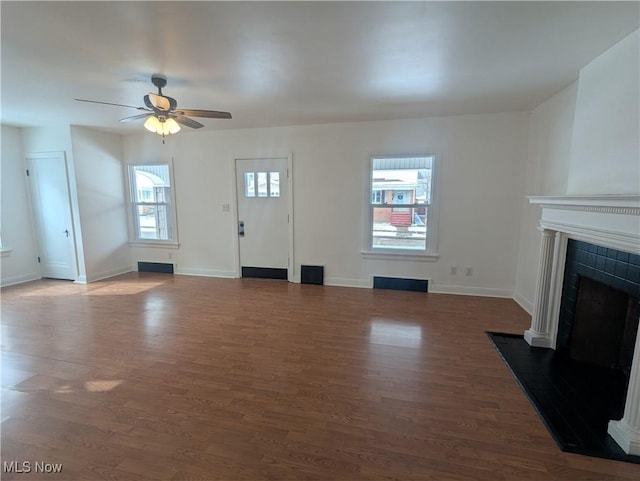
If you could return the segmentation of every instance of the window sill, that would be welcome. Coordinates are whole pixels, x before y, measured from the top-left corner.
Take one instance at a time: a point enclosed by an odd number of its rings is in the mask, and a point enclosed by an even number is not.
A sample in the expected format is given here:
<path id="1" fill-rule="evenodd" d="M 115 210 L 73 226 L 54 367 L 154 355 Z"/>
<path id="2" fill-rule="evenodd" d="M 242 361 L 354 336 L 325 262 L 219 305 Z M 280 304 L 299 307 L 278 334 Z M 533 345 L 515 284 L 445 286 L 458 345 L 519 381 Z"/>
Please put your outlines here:
<path id="1" fill-rule="evenodd" d="M 360 251 L 364 259 L 383 260 L 413 261 L 416 262 L 436 262 L 439 258 L 438 254 L 422 253 L 417 253 L 405 251 L 385 251 L 381 252 L 377 251 Z"/>
<path id="2" fill-rule="evenodd" d="M 8 257 L 13 250 L 14 249 L 7 248 L 3 248 L 1 249 L 0 250 L 0 257 Z"/>
<path id="3" fill-rule="evenodd" d="M 177 249 L 179 248 L 180 244 L 176 242 L 172 242 L 140 241 L 132 241 L 128 243 L 132 247 L 156 248 Z"/>

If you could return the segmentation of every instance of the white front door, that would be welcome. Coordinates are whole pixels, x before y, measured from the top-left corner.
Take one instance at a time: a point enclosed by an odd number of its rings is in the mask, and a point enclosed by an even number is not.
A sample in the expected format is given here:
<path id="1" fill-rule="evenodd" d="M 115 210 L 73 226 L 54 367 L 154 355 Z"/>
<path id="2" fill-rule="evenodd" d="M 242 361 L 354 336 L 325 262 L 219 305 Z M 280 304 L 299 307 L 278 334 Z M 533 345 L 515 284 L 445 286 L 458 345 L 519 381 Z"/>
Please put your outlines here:
<path id="1" fill-rule="evenodd" d="M 32 154 L 27 158 L 28 178 L 30 186 L 34 219 L 38 241 L 41 276 L 49 278 L 76 280 L 75 246 L 74 239 L 67 166 L 65 154 L 61 153 Z"/>
<path id="2" fill-rule="evenodd" d="M 289 225 L 288 158 L 275 158 L 273 159 L 236 159 L 237 205 L 240 262 L 242 277 L 260 277 L 286 279 L 289 266 Z"/>

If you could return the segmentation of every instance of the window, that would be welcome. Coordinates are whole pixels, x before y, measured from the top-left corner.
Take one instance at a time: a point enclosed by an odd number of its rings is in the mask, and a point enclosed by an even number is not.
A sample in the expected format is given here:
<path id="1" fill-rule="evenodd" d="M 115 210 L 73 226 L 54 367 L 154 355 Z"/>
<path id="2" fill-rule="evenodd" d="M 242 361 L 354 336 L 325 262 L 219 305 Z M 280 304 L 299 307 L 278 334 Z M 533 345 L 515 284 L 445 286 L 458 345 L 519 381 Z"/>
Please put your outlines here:
<path id="1" fill-rule="evenodd" d="M 279 172 L 244 172 L 245 193 L 245 197 L 256 197 L 256 190 L 257 192 L 257 197 L 280 197 L 280 183 Z"/>
<path id="2" fill-rule="evenodd" d="M 245 180 L 245 196 L 248 197 L 255 197 L 255 188 L 254 179 L 255 177 L 253 172 L 248 172 L 244 174 Z"/>
<path id="3" fill-rule="evenodd" d="M 383 190 L 373 190 L 372 195 L 372 203 L 375 204 L 381 204 L 384 202 L 385 196 L 385 191 Z"/>
<path id="4" fill-rule="evenodd" d="M 171 184 L 170 164 L 159 164 L 129 165 L 129 174 L 131 203 L 134 231 L 134 241 L 175 242 L 175 219 L 173 209 L 173 194 Z"/>
<path id="5" fill-rule="evenodd" d="M 433 197 L 433 177 L 434 155 L 425 156 L 399 156 L 371 157 L 370 165 L 369 223 L 367 229 L 367 253 L 408 254 L 435 254 Z"/>

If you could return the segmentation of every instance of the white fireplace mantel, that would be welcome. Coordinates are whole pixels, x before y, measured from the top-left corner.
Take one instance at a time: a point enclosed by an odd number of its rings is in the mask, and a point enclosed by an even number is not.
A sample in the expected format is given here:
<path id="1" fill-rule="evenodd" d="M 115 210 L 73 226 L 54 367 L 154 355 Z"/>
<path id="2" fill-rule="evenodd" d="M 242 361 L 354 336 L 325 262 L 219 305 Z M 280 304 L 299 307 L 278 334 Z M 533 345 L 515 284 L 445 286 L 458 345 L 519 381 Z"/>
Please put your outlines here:
<path id="1" fill-rule="evenodd" d="M 640 253 L 640 195 L 600 195 L 598 196 L 560 196 L 548 197 L 534 196 L 528 197 L 530 204 L 539 204 L 542 208 L 540 223 L 541 228 L 563 233 L 572 238 L 632 253 Z"/>
<path id="2" fill-rule="evenodd" d="M 570 238 L 605 247 L 640 255 L 640 195 L 595 195 L 591 196 L 529 196 L 529 203 L 541 205 L 542 209 L 539 225 L 542 233 L 542 241 L 531 328 L 524 332 L 524 339 L 532 346 L 555 348 L 558 326 L 567 244 Z M 640 333 L 636 337 L 635 348 L 623 419 L 610 421 L 608 431 L 627 454 L 640 455 Z"/>

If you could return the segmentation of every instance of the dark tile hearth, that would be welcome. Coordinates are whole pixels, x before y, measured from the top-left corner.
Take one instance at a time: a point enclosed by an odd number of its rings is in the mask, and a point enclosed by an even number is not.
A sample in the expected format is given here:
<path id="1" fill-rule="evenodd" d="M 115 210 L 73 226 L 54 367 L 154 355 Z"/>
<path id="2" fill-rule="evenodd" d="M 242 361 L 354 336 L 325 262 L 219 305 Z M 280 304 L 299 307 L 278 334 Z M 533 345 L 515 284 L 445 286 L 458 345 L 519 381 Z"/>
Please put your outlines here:
<path id="1" fill-rule="evenodd" d="M 640 464 L 640 456 L 627 455 L 607 433 L 607 426 L 610 419 L 621 417 L 626 389 L 625 376 L 618 371 L 595 365 L 578 362 L 554 350 L 529 346 L 520 334 L 486 333 L 536 410 L 562 451 Z"/>

